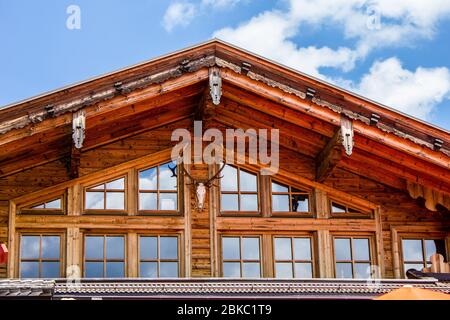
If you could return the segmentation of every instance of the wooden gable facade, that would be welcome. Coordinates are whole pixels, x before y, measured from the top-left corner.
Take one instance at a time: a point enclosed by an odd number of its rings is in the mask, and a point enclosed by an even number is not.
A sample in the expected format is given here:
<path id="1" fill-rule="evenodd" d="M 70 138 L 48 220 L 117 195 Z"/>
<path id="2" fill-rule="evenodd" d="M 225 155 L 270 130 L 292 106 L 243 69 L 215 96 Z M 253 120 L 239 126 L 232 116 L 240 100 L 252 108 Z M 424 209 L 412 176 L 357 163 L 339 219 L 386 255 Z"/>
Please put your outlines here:
<path id="1" fill-rule="evenodd" d="M 367 266 L 373 266 L 368 273 L 375 278 L 401 279 L 409 267 L 427 266 L 430 253 L 441 253 L 447 260 L 450 255 L 450 133 L 446 131 L 214 39 L 200 45 L 0 109 L 0 242 L 9 249 L 8 263 L 0 266 L 0 278 L 39 277 L 165 277 L 299 277 L 328 278 L 361 276 Z M 197 210 L 194 190 L 188 175 L 165 176 L 175 142 L 171 141 L 172 132 L 179 127 L 193 131 L 194 120 L 202 120 L 204 128 L 279 129 L 280 170 L 273 176 L 259 175 L 260 165 L 246 163 L 232 166 L 233 173 L 252 176 L 258 187 L 249 194 L 257 199 L 257 210 L 225 209 L 224 191 L 219 185 L 209 187 L 203 210 Z M 184 167 L 191 177 L 206 179 L 218 171 L 217 165 L 191 164 Z M 275 210 L 276 198 L 302 196 L 305 206 L 301 213 L 291 208 Z M 211 97 L 212 74 L 220 78 L 219 97 Z M 146 185 L 143 180 L 146 174 L 156 174 L 157 186 Z M 176 185 L 163 188 L 167 177 Z M 150 254 L 144 250 L 154 245 L 156 251 Z M 290 249 L 281 255 L 278 245 Z M 244 200 L 239 190 L 231 195 Z M 304 249 L 297 255 L 297 245 Z M 422 254 L 416 258 L 418 245 Z M 212 102 L 220 97 L 219 105 Z"/>

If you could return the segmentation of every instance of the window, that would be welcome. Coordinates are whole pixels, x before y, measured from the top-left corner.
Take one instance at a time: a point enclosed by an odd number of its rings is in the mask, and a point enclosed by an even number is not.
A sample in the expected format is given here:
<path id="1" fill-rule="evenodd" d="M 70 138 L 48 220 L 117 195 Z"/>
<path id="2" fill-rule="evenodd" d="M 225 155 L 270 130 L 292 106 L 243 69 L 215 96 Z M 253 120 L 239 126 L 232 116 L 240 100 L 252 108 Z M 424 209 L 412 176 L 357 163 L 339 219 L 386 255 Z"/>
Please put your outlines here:
<path id="1" fill-rule="evenodd" d="M 347 216 L 345 217 L 352 216 L 359 216 L 357 217 L 366 216 L 370 216 L 369 212 L 357 209 L 332 201 L 330 205 L 331 207 L 331 215 L 336 217 L 343 216 Z"/>
<path id="2" fill-rule="evenodd" d="M 101 235 L 85 236 L 84 276 L 88 278 L 116 278 L 125 276 L 125 236 Z"/>
<path id="3" fill-rule="evenodd" d="M 220 182 L 221 192 L 221 212 L 258 212 L 259 208 L 258 203 L 258 190 L 257 175 L 250 173 L 239 168 L 236 168 L 225 164 L 222 174 L 223 177 Z"/>
<path id="4" fill-rule="evenodd" d="M 336 278 L 360 278 L 358 279 L 370 278 L 371 273 L 370 270 L 371 262 L 370 243 L 370 239 L 362 237 L 336 237 L 334 240 L 335 272 Z"/>
<path id="5" fill-rule="evenodd" d="M 139 267 L 139 271 L 140 277 L 150 278 L 169 277 L 179 277 L 179 242 L 177 236 L 140 236 L 139 241 L 140 262 Z"/>
<path id="6" fill-rule="evenodd" d="M 275 278 L 313 278 L 313 263 L 311 242 L 311 238 L 307 237 L 274 237 L 274 262 Z"/>
<path id="7" fill-rule="evenodd" d="M 20 243 L 20 278 L 61 278 L 61 273 L 62 263 L 61 236 L 59 235 L 22 235 Z"/>
<path id="8" fill-rule="evenodd" d="M 174 212 L 178 211 L 178 199 L 177 166 L 175 162 L 170 162 L 149 169 L 143 170 L 139 172 L 139 210 L 144 211 L 170 211 Z"/>
<path id="9" fill-rule="evenodd" d="M 125 211 L 125 178 L 118 179 L 87 188 L 85 194 L 85 209 L 90 210 L 112 210 Z"/>
<path id="10" fill-rule="evenodd" d="M 406 271 L 410 269 L 414 269 L 420 271 L 424 268 L 430 266 L 431 264 L 430 258 L 432 255 L 437 253 L 443 255 L 444 259 L 446 259 L 446 252 L 445 241 L 442 239 L 406 239 L 402 239 L 403 267 L 405 275 Z"/>
<path id="11" fill-rule="evenodd" d="M 55 198 L 48 201 L 43 201 L 38 203 L 34 203 L 31 205 L 24 206 L 19 209 L 19 213 L 28 214 L 62 214 L 64 210 L 64 199 L 65 199 L 64 195 L 63 195 L 58 198 Z"/>
<path id="12" fill-rule="evenodd" d="M 257 278 L 261 277 L 260 239 L 259 237 L 222 237 L 222 272 L 224 277 L 242 278 Z"/>
<path id="13" fill-rule="evenodd" d="M 308 192 L 300 190 L 296 188 L 275 182 L 271 182 L 272 200 L 272 212 L 310 212 L 309 203 L 309 196 Z"/>

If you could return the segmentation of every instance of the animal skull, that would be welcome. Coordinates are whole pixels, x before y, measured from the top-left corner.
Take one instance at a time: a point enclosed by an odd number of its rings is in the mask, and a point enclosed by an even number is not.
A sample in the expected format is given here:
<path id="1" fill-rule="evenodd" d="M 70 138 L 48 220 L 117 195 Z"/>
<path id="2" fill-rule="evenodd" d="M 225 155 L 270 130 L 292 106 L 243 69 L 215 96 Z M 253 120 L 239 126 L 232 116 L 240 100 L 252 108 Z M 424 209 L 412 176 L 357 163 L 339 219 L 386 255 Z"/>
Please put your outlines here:
<path id="1" fill-rule="evenodd" d="M 206 196 L 206 185 L 202 182 L 198 182 L 196 185 L 196 201 L 197 201 L 196 205 L 198 210 L 203 210 Z"/>

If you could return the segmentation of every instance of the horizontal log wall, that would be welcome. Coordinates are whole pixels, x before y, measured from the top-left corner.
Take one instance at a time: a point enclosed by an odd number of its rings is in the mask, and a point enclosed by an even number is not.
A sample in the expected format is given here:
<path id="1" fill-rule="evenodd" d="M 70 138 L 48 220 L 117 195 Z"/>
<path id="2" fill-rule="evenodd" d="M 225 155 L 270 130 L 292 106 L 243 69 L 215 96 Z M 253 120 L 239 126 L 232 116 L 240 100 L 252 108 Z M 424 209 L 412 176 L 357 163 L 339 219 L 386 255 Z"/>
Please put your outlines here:
<path id="1" fill-rule="evenodd" d="M 293 223 L 288 218 L 275 220 L 264 218 L 241 219 L 221 217 L 217 219 L 210 215 L 218 210 L 210 208 L 209 193 L 207 197 L 206 208 L 201 212 L 195 211 L 195 193 L 190 193 L 190 208 L 186 211 L 185 232 L 189 236 L 185 253 L 189 260 L 184 264 L 191 267 L 186 274 L 196 277 L 207 277 L 217 275 L 218 257 L 211 253 L 217 248 L 217 229 L 235 226 L 236 230 L 243 229 L 246 223 L 252 223 L 256 229 L 264 230 L 272 228 L 275 232 L 278 228 L 292 232 L 296 230 L 307 231 L 309 222 L 315 229 L 322 230 L 319 241 L 323 241 L 330 227 L 352 231 L 370 230 L 376 232 L 373 222 L 353 220 L 347 224 L 341 220 L 332 219 L 317 221 L 300 218 Z M 450 215 L 430 212 L 416 200 L 411 199 L 406 191 L 400 191 L 338 168 L 324 181 L 325 185 L 346 193 L 366 199 L 380 207 L 380 216 L 384 257 L 384 277 L 391 278 L 395 276 L 394 248 L 392 246 L 392 228 L 398 225 L 413 225 L 420 226 L 424 223 L 441 223 L 449 220 Z M 174 145 L 169 139 L 174 128 L 191 128 L 192 120 L 184 120 L 177 123 L 172 124 L 131 137 L 82 153 L 79 171 L 81 176 L 104 169 L 166 149 Z M 8 228 L 9 200 L 69 180 L 65 161 L 57 161 L 0 179 L 0 241 L 8 243 Z M 315 165 L 314 160 L 291 150 L 280 149 L 280 167 L 285 171 L 304 179 L 315 180 Z M 137 217 L 118 217 L 115 222 L 121 224 L 131 223 L 131 226 L 145 228 L 145 224 Z M 28 227 L 38 223 L 45 226 L 46 222 L 44 218 L 21 217 L 17 219 L 24 226 Z M 208 167 L 204 165 L 194 165 L 191 169 L 193 175 L 205 179 L 208 175 Z M 184 227 L 179 220 L 173 219 L 178 228 Z M 6 277 L 6 270 L 0 268 L 0 277 Z M 437 229 L 431 225 L 426 230 L 431 232 Z M 327 204 L 319 204 L 320 208 Z M 171 223 L 169 218 L 166 223 Z M 325 256 L 324 261 L 329 260 Z M 323 215 L 322 211 L 317 214 Z M 213 201 L 213 205 L 218 205 Z"/>

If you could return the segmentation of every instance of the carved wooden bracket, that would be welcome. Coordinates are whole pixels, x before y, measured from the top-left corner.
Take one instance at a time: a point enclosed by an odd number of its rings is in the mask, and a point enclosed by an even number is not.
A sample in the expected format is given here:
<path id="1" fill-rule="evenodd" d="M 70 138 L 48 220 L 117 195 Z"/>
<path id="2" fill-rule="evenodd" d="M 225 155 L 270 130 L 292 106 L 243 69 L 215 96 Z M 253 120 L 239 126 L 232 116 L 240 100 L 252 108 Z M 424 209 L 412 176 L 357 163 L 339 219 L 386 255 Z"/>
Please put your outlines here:
<path id="1" fill-rule="evenodd" d="M 216 67 L 213 67 L 209 69 L 209 81 L 210 93 L 212 100 L 213 104 L 218 105 L 220 104 L 220 100 L 222 95 L 222 81 L 220 73 L 220 69 Z"/>
<path id="2" fill-rule="evenodd" d="M 82 148 L 85 137 L 86 119 L 84 110 L 80 110 L 78 111 L 73 113 L 72 128 L 72 133 L 73 145 L 76 149 L 80 149 Z"/>
<path id="3" fill-rule="evenodd" d="M 421 198 L 425 199 L 425 207 L 429 210 L 433 211 L 437 211 L 436 205 L 440 205 L 450 210 L 450 196 L 448 195 L 428 187 L 424 186 L 418 184 L 413 182 L 407 181 L 407 189 L 410 196 L 414 199 Z"/>
<path id="4" fill-rule="evenodd" d="M 353 153 L 352 152 L 354 144 L 354 136 L 352 120 L 342 115 L 341 120 L 341 127 L 342 143 L 345 149 L 345 153 L 349 156 Z"/>

